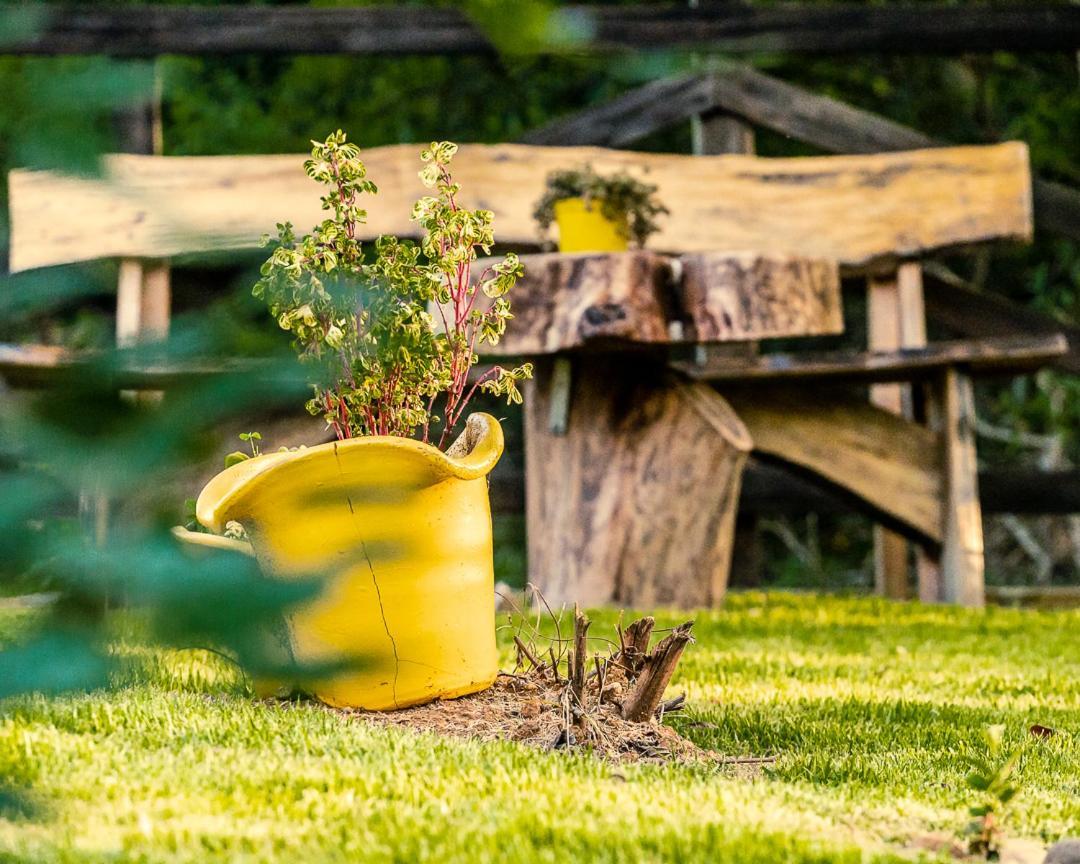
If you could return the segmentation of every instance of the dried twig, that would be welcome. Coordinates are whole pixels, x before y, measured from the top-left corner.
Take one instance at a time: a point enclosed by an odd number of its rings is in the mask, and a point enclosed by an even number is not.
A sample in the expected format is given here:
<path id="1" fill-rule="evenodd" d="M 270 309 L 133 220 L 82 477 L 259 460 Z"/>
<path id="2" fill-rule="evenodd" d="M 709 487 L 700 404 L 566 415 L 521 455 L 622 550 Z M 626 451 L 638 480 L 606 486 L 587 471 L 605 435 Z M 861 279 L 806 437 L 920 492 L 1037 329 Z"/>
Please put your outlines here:
<path id="1" fill-rule="evenodd" d="M 638 654 L 643 656 L 648 653 L 648 646 L 655 623 L 655 619 L 649 615 L 631 623 L 626 629 L 626 634 L 630 640 L 629 648 Z"/>
<path id="2" fill-rule="evenodd" d="M 682 710 L 685 706 L 686 698 L 685 692 L 669 700 L 662 701 L 659 708 L 661 720 L 665 714 Z"/>
<path id="3" fill-rule="evenodd" d="M 631 623 L 626 629 L 625 634 L 626 643 L 621 651 L 620 660 L 627 669 L 629 675 L 634 676 L 640 671 L 645 658 L 648 653 L 648 646 L 655 624 L 654 618 L 647 616 Z"/>
<path id="4" fill-rule="evenodd" d="M 551 669 L 556 683 L 560 683 L 562 679 L 561 679 L 559 671 L 559 662 L 554 651 L 554 647 L 549 647 L 549 655 L 551 662 Z"/>
<path id="5" fill-rule="evenodd" d="M 568 673 L 571 696 L 575 709 L 580 715 L 584 708 L 585 671 L 588 660 L 587 651 L 587 632 L 590 625 L 589 619 L 582 613 L 575 603 L 574 614 L 574 646 L 568 661 Z"/>
<path id="6" fill-rule="evenodd" d="M 535 655 L 518 635 L 515 635 L 513 639 L 515 645 L 519 653 L 518 665 L 521 665 L 521 658 L 523 657 L 531 663 L 533 668 L 538 670 L 542 669 L 542 664 Z"/>
<path id="7" fill-rule="evenodd" d="M 561 616 L 556 616 L 551 608 L 542 592 L 530 582 L 527 587 L 531 589 L 535 598 L 539 600 L 546 610 L 556 628 L 557 640 L 560 645 L 563 641 L 561 626 Z"/>

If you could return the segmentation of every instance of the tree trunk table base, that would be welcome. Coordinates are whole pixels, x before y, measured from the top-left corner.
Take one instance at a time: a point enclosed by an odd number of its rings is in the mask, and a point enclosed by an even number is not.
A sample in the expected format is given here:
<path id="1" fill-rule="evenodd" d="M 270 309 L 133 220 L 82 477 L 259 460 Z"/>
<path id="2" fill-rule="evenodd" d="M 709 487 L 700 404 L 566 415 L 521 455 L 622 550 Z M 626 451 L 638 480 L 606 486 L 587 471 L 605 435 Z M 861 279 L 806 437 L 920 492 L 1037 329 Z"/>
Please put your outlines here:
<path id="1" fill-rule="evenodd" d="M 577 602 L 583 605 L 620 604 L 637 607 L 717 605 L 725 596 L 742 471 L 752 445 L 748 431 L 725 400 L 707 385 L 680 381 L 665 371 L 662 359 L 624 354 L 620 356 L 582 355 L 572 357 L 565 432 L 552 422 L 552 403 L 565 398 L 554 372 L 558 359 L 542 357 L 525 392 L 526 492 L 530 580 L 552 605 Z"/>

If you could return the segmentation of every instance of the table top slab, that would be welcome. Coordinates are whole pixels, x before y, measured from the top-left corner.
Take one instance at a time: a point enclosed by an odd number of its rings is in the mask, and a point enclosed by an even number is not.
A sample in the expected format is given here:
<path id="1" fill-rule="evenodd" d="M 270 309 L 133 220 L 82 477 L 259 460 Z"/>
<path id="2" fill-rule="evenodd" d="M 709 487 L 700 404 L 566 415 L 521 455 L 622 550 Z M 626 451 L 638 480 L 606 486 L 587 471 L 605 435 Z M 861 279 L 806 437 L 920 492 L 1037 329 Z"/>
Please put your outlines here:
<path id="1" fill-rule="evenodd" d="M 521 256 L 526 271 L 510 294 L 514 316 L 498 346 L 485 346 L 485 356 L 520 356 L 550 354 L 570 350 L 625 350 L 627 346 L 735 342 L 771 338 L 835 334 L 843 331 L 839 268 L 836 262 L 793 255 L 732 251 L 664 255 L 644 249 L 618 253 L 540 254 Z M 484 261 L 474 268 L 478 276 L 484 269 Z M 478 306 L 491 301 L 478 297 Z"/>

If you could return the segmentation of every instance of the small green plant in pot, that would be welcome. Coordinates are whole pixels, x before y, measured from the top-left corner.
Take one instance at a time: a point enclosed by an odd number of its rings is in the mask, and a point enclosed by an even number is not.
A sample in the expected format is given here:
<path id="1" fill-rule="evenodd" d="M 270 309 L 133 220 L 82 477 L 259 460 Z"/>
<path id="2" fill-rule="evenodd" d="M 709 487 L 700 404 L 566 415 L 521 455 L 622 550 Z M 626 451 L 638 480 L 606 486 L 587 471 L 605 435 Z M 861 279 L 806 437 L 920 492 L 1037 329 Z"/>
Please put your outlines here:
<path id="1" fill-rule="evenodd" d="M 642 182 L 624 172 L 606 176 L 598 174 L 588 165 L 581 169 L 552 172 L 548 177 L 545 192 L 535 206 L 534 215 L 545 236 L 554 222 L 559 228 L 558 246 L 560 252 L 625 251 L 632 241 L 642 248 L 651 234 L 659 230 L 656 218 L 669 212 L 655 196 L 657 187 Z"/>
<path id="2" fill-rule="evenodd" d="M 491 526 L 486 477 L 501 455 L 504 440 L 498 422 L 488 414 L 465 415 L 472 396 L 482 390 L 520 402 L 517 384 L 532 373 L 529 364 L 470 376 L 482 345 L 497 343 L 512 315 L 507 295 L 523 269 L 516 255 L 508 254 L 474 275 L 473 267 L 494 243 L 491 211 L 463 207 L 449 168 L 457 145 L 438 141 L 422 152 L 421 181 L 434 193 L 418 199 L 411 215 L 423 238 L 419 244 L 385 235 L 363 246 L 361 196 L 377 193 L 356 148 L 340 131 L 315 144 L 304 170 L 326 189 L 322 206 L 331 214 L 309 234 L 297 238 L 290 224 L 279 225 L 278 239 L 252 292 L 265 302 L 311 374 L 313 393 L 307 410 L 324 418 L 337 440 L 327 445 L 264 453 L 251 436 L 252 455 L 235 454 L 236 462 L 208 483 L 195 504 L 198 521 L 219 536 L 234 522 L 242 528 L 240 544 L 272 578 L 326 577 L 327 585 L 319 599 L 293 612 L 287 625 L 289 648 L 300 663 L 316 665 L 357 659 L 356 668 L 307 685 L 319 698 L 334 705 L 383 710 L 474 692 L 489 685 L 496 675 Z M 184 538 L 208 546 L 207 535 L 192 533 Z"/>

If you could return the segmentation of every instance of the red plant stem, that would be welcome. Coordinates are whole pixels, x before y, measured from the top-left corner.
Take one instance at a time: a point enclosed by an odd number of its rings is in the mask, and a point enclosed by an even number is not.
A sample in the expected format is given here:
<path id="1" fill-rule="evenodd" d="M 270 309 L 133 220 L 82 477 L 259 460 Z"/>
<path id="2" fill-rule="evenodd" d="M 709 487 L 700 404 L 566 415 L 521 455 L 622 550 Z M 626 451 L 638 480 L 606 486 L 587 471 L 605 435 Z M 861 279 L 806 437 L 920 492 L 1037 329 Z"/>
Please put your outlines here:
<path id="1" fill-rule="evenodd" d="M 475 345 L 475 327 L 469 326 L 468 318 L 474 301 L 475 289 L 470 294 L 471 272 L 471 261 L 458 263 L 455 274 L 445 273 L 448 292 L 453 306 L 454 327 L 451 332 L 441 304 L 440 313 L 443 318 L 444 329 L 453 340 L 454 347 L 451 358 L 450 385 L 446 398 L 444 426 L 439 445 L 441 448 L 460 418 L 468 398 L 462 403 L 462 395 L 466 385 L 472 350 Z M 440 180 L 449 187 L 451 177 L 445 167 L 440 166 Z M 454 194 L 447 192 L 447 200 L 452 212 L 458 211 Z M 444 236 L 440 241 L 440 252 L 445 253 L 447 244 Z M 464 239 L 460 230 L 457 236 L 459 244 Z M 425 424 L 425 442 L 428 438 L 429 430 Z M 434 397 L 429 404 L 429 412 L 434 402 Z M 469 345 L 468 349 L 462 346 L 462 341 Z M 445 222 L 442 227 L 444 235 L 446 228 Z"/>
<path id="2" fill-rule="evenodd" d="M 352 431 L 349 424 L 347 406 L 344 398 L 339 396 L 339 406 L 343 431 L 345 440 L 352 437 Z"/>
<path id="3" fill-rule="evenodd" d="M 468 377 L 468 371 L 461 375 L 460 380 L 457 384 L 457 392 L 455 400 L 456 412 L 450 422 L 451 428 L 456 425 L 472 397 L 478 384 L 486 377 L 501 367 L 493 367 L 493 369 L 483 375 L 477 380 L 469 391 L 468 395 L 462 398 L 462 394 L 467 383 Z"/>
<path id="4" fill-rule="evenodd" d="M 463 264 L 459 264 L 457 278 L 457 293 L 456 316 L 458 328 L 465 323 L 465 319 L 467 314 L 467 306 L 465 302 L 468 292 L 468 265 Z"/>
<path id="5" fill-rule="evenodd" d="M 491 376 L 501 372 L 503 368 L 496 366 L 486 372 L 477 379 L 466 395 L 462 397 L 468 378 L 468 366 L 460 377 L 455 377 L 447 398 L 447 407 L 443 433 L 440 438 L 440 449 L 444 444 L 447 438 L 452 432 L 473 397 L 478 386 Z M 475 330 L 472 336 L 475 340 Z"/>
<path id="6" fill-rule="evenodd" d="M 394 390 L 401 373 L 401 366 L 396 366 L 393 371 L 388 377 L 385 383 L 380 404 L 385 406 L 384 411 L 387 416 L 392 416 L 393 396 Z M 382 423 L 382 430 L 381 434 L 390 434 L 392 430 L 390 428 L 389 422 L 384 419 Z"/>
<path id="7" fill-rule="evenodd" d="M 327 414 L 333 415 L 335 411 L 332 395 L 332 391 L 325 391 L 323 395 L 324 408 Z M 345 436 L 340 425 L 338 418 L 333 416 L 329 422 L 334 431 L 338 440 L 344 440 Z"/>
<path id="8" fill-rule="evenodd" d="M 459 352 L 465 362 L 465 369 L 458 368 L 458 377 L 454 380 L 455 398 L 455 405 L 458 405 L 462 393 L 467 382 L 468 372 L 471 367 L 470 361 L 474 353 L 477 334 L 475 325 L 469 329 L 470 336 L 469 341 L 468 350 Z M 464 403 L 461 403 L 453 419 L 453 424 L 456 424 L 468 400 Z"/>
<path id="9" fill-rule="evenodd" d="M 431 414 L 438 394 L 436 393 L 432 393 L 427 406 L 427 418 L 424 423 L 423 428 L 423 443 L 429 443 L 429 431 Z"/>
<path id="10" fill-rule="evenodd" d="M 467 300 L 469 301 L 465 311 L 467 316 L 471 311 L 475 302 L 476 297 L 478 293 L 478 290 L 474 290 Z M 492 267 L 487 267 L 482 273 L 478 281 L 478 285 L 484 282 L 488 275 L 488 274 L 493 272 Z"/>
<path id="11" fill-rule="evenodd" d="M 461 404 L 461 408 L 458 415 L 459 419 L 460 415 L 471 400 L 477 388 L 487 379 L 491 376 L 496 376 L 503 371 L 501 366 L 495 366 L 482 375 L 475 381 Z"/>
<path id="12" fill-rule="evenodd" d="M 455 353 L 452 369 L 452 377 L 451 386 L 447 400 L 447 423 L 450 428 L 456 423 L 457 416 L 455 409 L 460 398 L 463 387 L 463 382 L 467 377 L 467 360 L 459 348 Z M 463 369 L 463 363 L 466 364 Z"/>
<path id="13" fill-rule="evenodd" d="M 338 190 L 340 200 L 349 207 L 353 205 L 355 198 L 355 192 L 346 199 L 344 192 L 344 186 L 340 176 L 340 169 L 333 154 L 330 154 L 330 161 L 331 171 L 335 179 Z M 345 221 L 346 234 L 350 239 L 354 239 L 355 229 L 355 222 L 351 219 Z M 339 218 L 342 214 L 338 213 Z"/>

